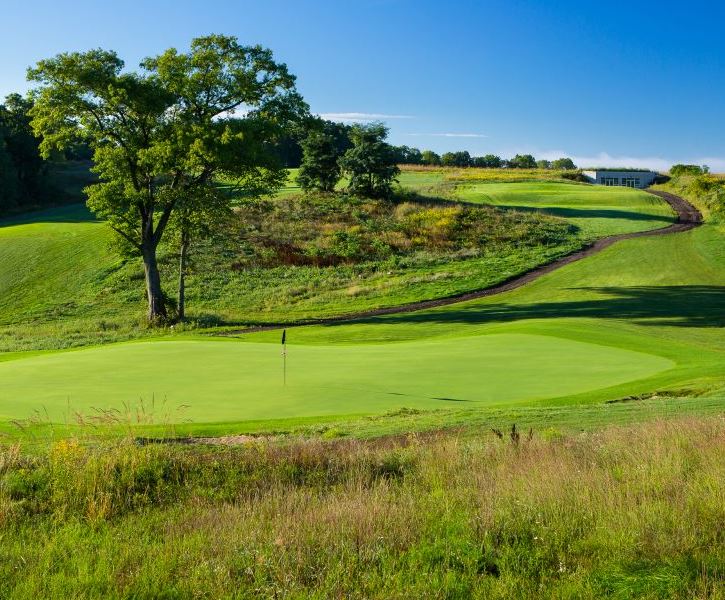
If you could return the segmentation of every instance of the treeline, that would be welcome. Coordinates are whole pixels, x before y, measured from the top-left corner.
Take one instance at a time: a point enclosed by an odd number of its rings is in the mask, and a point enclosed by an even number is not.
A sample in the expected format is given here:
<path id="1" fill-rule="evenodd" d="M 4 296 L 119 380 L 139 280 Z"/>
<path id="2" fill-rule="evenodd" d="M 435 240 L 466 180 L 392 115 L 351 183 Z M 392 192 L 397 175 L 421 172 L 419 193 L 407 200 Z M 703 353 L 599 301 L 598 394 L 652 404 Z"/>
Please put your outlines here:
<path id="1" fill-rule="evenodd" d="M 73 143 L 61 152 L 57 151 L 47 160 L 41 156 L 40 147 L 41 139 L 35 135 L 31 125 L 33 101 L 18 94 L 9 94 L 0 106 L 0 215 L 37 207 L 57 200 L 64 192 L 54 185 L 50 172 L 50 162 L 70 160 L 91 160 L 92 152 L 86 143 Z"/>
<path id="2" fill-rule="evenodd" d="M 30 101 L 17 94 L 6 96 L 4 103 L 0 105 L 0 213 L 25 205 L 32 204 L 44 185 L 45 161 L 40 157 L 39 142 L 33 134 L 28 113 L 32 105 Z"/>
<path id="3" fill-rule="evenodd" d="M 392 159 L 396 164 L 457 167 L 461 168 L 472 167 L 500 169 L 499 168 L 568 170 L 576 170 L 577 166 L 571 158 L 563 157 L 552 161 L 543 159 L 538 160 L 531 154 L 518 154 L 511 158 L 506 159 L 494 154 L 479 156 L 473 156 L 467 151 L 446 152 L 441 155 L 431 150 L 423 150 L 405 145 L 397 146 L 391 145 Z M 361 126 L 337 123 L 316 118 L 308 120 L 304 125 L 285 135 L 276 142 L 274 150 L 287 168 L 297 168 L 302 165 L 305 141 L 310 134 L 321 132 L 334 137 L 338 152 L 342 154 L 352 145 L 349 140 L 352 130 Z"/>
<path id="4" fill-rule="evenodd" d="M 530 154 L 518 154 L 509 159 L 504 159 L 497 155 L 489 154 L 482 156 L 471 156 L 468 151 L 447 152 L 441 155 L 429 150 L 422 151 L 405 146 L 394 147 L 400 164 L 416 164 L 434 166 L 493 168 L 540 169 L 573 170 L 578 169 L 571 158 L 561 158 L 551 161 L 542 159 L 538 160 Z"/>

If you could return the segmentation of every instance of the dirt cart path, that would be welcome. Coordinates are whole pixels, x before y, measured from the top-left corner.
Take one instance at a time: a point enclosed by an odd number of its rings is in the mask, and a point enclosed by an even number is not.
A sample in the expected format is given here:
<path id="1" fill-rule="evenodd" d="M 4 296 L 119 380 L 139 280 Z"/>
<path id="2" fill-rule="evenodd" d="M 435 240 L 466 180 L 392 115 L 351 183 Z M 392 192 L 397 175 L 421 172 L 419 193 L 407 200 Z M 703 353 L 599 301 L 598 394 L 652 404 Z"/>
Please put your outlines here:
<path id="1" fill-rule="evenodd" d="M 307 320 L 283 324 L 269 324 L 225 332 L 219 335 L 231 336 L 254 332 L 308 325 L 329 324 L 360 320 L 366 318 L 385 315 L 407 313 L 464 302 L 475 299 L 496 295 L 516 289 L 567 265 L 600 252 L 621 240 L 671 234 L 690 230 L 702 224 L 702 215 L 694 206 L 681 197 L 663 191 L 649 191 L 665 200 L 677 214 L 677 221 L 667 227 L 651 230 L 615 235 L 601 238 L 585 248 L 530 271 L 512 278 L 494 286 L 457 295 L 353 313 L 349 313 L 333 317 Z"/>

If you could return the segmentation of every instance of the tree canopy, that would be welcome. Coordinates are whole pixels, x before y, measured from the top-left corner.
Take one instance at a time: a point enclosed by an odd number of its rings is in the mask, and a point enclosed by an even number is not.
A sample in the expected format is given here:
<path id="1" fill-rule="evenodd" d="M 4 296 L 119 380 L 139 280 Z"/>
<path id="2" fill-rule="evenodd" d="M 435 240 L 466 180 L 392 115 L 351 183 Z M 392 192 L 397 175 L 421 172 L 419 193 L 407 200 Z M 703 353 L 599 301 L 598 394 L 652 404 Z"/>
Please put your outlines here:
<path id="1" fill-rule="evenodd" d="M 508 166 L 511 168 L 529 169 L 533 169 L 537 168 L 536 160 L 533 156 L 529 154 L 523 155 L 518 154 L 508 161 Z"/>
<path id="2" fill-rule="evenodd" d="M 332 192 L 341 176 L 341 169 L 339 163 L 340 156 L 334 136 L 323 131 L 312 131 L 302 143 L 303 155 L 297 180 L 301 188 L 306 191 L 313 190 L 319 190 L 325 192 Z"/>
<path id="3" fill-rule="evenodd" d="M 422 151 L 421 160 L 422 164 L 430 165 L 432 166 L 436 166 L 441 164 L 441 158 L 438 154 L 433 151 L 429 150 Z"/>
<path id="4" fill-rule="evenodd" d="M 31 120 L 29 113 L 33 102 L 17 94 L 11 94 L 6 97 L 4 103 L 0 105 L 0 209 L 26 204 L 35 203 L 43 185 L 44 163 L 39 151 L 40 140 L 35 136 L 30 124 Z"/>
<path id="5" fill-rule="evenodd" d="M 474 157 L 473 162 L 474 166 L 484 168 L 501 168 L 503 163 L 502 159 L 498 155 L 488 154 L 480 157 Z"/>
<path id="6" fill-rule="evenodd" d="M 551 168 L 558 170 L 575 170 L 577 167 L 571 158 L 560 158 L 555 160 L 551 164 Z"/>
<path id="7" fill-rule="evenodd" d="M 350 130 L 349 136 L 353 146 L 346 151 L 340 161 L 341 168 L 350 178 L 349 189 L 352 193 L 375 198 L 388 197 L 392 191 L 392 185 L 400 171 L 396 164 L 394 149 L 385 141 L 389 130 L 381 123 L 372 123 L 367 125 L 354 125 Z"/>
<path id="8" fill-rule="evenodd" d="M 469 151 L 459 151 L 457 152 L 448 152 L 443 154 L 441 158 L 441 164 L 444 166 L 467 167 L 472 166 L 472 160 Z"/>

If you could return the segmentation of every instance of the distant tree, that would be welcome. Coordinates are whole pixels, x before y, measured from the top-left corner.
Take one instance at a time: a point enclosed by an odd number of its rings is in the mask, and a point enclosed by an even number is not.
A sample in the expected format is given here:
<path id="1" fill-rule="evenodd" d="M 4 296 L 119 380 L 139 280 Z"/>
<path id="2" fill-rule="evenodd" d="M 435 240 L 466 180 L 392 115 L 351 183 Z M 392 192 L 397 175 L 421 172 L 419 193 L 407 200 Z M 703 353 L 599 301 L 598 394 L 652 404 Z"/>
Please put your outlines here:
<path id="1" fill-rule="evenodd" d="M 40 149 L 46 157 L 54 149 L 63 149 L 82 139 L 94 149 L 94 169 L 101 181 L 86 188 L 89 207 L 109 224 L 143 259 L 150 322 L 168 317 L 157 260 L 157 249 L 176 210 L 193 209 L 198 198 L 208 198 L 218 176 L 235 182 L 236 187 L 254 195 L 281 186 L 288 174 L 268 148 L 279 137 L 286 123 L 298 118 L 307 110 L 285 65 L 274 62 L 271 51 L 255 46 L 241 46 L 234 37 L 212 35 L 192 40 L 190 52 L 181 53 L 173 48 L 156 57 L 143 60 L 140 72 L 125 71 L 123 61 L 113 52 L 101 50 L 60 55 L 40 62 L 29 73 L 29 79 L 40 85 L 34 92 L 35 104 L 31 111 L 35 133 L 43 138 Z M 241 107 L 245 112 L 241 119 L 230 116 Z"/>
<path id="2" fill-rule="evenodd" d="M 395 159 L 398 164 L 422 164 L 422 153 L 418 148 L 414 148 L 405 145 L 401 146 L 393 146 L 393 150 L 395 154 Z"/>
<path id="3" fill-rule="evenodd" d="M 433 166 L 437 166 L 441 164 L 441 158 L 438 154 L 433 151 L 429 150 L 424 150 L 421 156 L 421 160 L 422 164 Z"/>
<path id="4" fill-rule="evenodd" d="M 18 188 L 17 193 L 21 198 L 28 200 L 38 195 L 41 185 L 45 165 L 39 150 L 40 141 L 35 135 L 31 126 L 31 117 L 29 113 L 32 107 L 32 101 L 17 94 L 10 94 L 5 99 L 4 104 L 0 105 L 0 129 L 2 129 L 7 151 L 14 166 Z"/>
<path id="5" fill-rule="evenodd" d="M 510 168 L 529 169 L 533 169 L 537 167 L 536 159 L 530 154 L 522 155 L 517 154 L 513 158 L 508 161 L 509 167 Z"/>
<path id="6" fill-rule="evenodd" d="M 484 168 L 501 168 L 502 164 L 501 158 L 495 155 L 491 154 L 486 154 L 488 155 L 473 158 L 473 166 Z"/>
<path id="7" fill-rule="evenodd" d="M 388 130 L 382 123 L 372 123 L 367 125 L 353 125 L 350 131 L 351 148 L 345 152 L 340 161 L 341 169 L 350 177 L 349 190 L 353 193 L 368 197 L 388 197 L 392 191 L 392 185 L 400 171 L 395 162 L 395 154 L 392 148 L 386 141 Z"/>
<path id="8" fill-rule="evenodd" d="M 19 201 L 19 184 L 16 170 L 9 152 L 8 151 L 2 129 L 0 129 L 0 212 L 16 206 Z"/>
<path id="9" fill-rule="evenodd" d="M 548 160 L 545 159 L 541 159 L 536 161 L 537 168 L 547 170 L 552 168 L 552 162 Z"/>
<path id="10" fill-rule="evenodd" d="M 341 176 L 341 169 L 339 163 L 340 156 L 334 135 L 321 131 L 312 131 L 302 143 L 303 155 L 297 180 L 304 191 L 317 190 L 328 192 L 332 192 Z"/>
<path id="11" fill-rule="evenodd" d="M 670 169 L 670 173 L 672 176 L 691 175 L 695 176 L 704 174 L 709 172 L 709 168 L 707 171 L 702 167 L 698 165 L 688 164 L 675 164 Z"/>
<path id="12" fill-rule="evenodd" d="M 455 166 L 456 162 L 456 156 L 454 152 L 447 152 L 441 155 L 441 165 L 446 166 Z"/>
<path id="13" fill-rule="evenodd" d="M 459 151 L 457 152 L 449 152 L 444 154 L 441 158 L 441 163 L 445 166 L 465 167 L 469 167 L 472 165 L 472 161 L 469 151 Z"/>
<path id="14" fill-rule="evenodd" d="M 573 170 L 577 169 L 577 167 L 571 158 L 561 158 L 554 160 L 551 164 L 551 168 L 557 170 Z"/>

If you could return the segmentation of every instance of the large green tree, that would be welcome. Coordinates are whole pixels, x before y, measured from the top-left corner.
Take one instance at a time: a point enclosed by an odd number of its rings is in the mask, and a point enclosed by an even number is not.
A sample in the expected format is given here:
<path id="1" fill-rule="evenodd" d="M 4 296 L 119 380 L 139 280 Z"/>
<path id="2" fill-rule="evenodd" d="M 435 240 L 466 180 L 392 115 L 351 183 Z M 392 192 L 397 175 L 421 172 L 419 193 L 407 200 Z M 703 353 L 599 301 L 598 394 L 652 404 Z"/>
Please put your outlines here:
<path id="1" fill-rule="evenodd" d="M 392 185 L 400 171 L 395 162 L 395 153 L 392 147 L 385 141 L 389 130 L 381 123 L 373 123 L 366 125 L 355 125 L 350 129 L 349 136 L 353 147 L 346 151 L 340 161 L 341 169 L 350 177 L 349 190 L 353 193 L 368 197 L 388 197 L 392 191 Z"/>
<path id="2" fill-rule="evenodd" d="M 269 148 L 283 134 L 285 124 L 307 111 L 295 88 L 295 79 L 284 64 L 276 63 L 270 50 L 257 46 L 243 46 L 233 37 L 213 35 L 194 39 L 188 52 L 172 49 L 142 62 L 138 71 L 125 71 L 123 61 L 113 52 L 100 49 L 82 53 L 66 53 L 40 62 L 29 71 L 29 79 L 38 84 L 34 92 L 33 127 L 42 138 L 41 150 L 44 155 L 83 140 L 93 148 L 95 168 L 101 181 L 87 188 L 89 207 L 112 227 L 143 259 L 150 321 L 168 317 L 157 260 L 157 249 L 175 212 L 186 207 L 192 210 L 199 198 L 205 198 L 219 177 L 230 179 L 253 194 L 272 189 L 286 181 L 286 172 Z"/>

